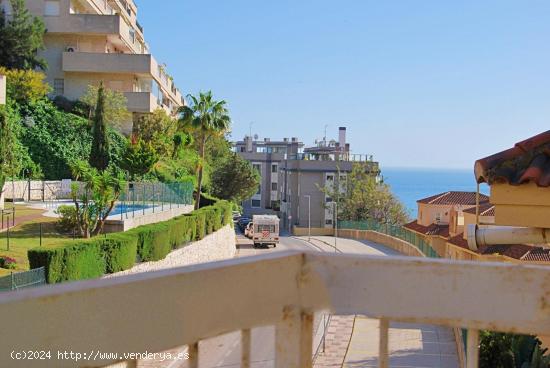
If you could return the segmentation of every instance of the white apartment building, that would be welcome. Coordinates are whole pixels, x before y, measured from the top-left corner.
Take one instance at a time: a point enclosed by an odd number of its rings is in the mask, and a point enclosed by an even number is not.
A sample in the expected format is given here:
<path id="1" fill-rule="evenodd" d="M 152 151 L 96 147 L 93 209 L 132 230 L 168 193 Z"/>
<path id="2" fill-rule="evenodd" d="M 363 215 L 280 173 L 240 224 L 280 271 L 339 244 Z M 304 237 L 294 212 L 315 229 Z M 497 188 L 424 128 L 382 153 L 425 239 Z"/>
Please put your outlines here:
<path id="1" fill-rule="evenodd" d="M 102 80 L 106 87 L 124 94 L 127 99 L 128 110 L 133 113 L 133 120 L 145 113 L 149 113 L 160 107 L 172 114 L 185 103 L 184 99 L 163 64 L 158 63 L 150 53 L 144 38 L 143 29 L 137 21 L 137 7 L 132 0 L 26 0 L 26 4 L 32 15 L 43 17 L 47 30 L 44 40 L 46 49 L 39 53 L 48 62 L 47 81 L 53 88 L 52 97 L 61 96 L 74 100 L 82 96 L 89 85 L 96 85 Z M 9 0 L 0 0 L 1 5 L 8 15 L 11 11 Z M 126 131 L 131 130 L 131 121 L 122 128 Z"/>

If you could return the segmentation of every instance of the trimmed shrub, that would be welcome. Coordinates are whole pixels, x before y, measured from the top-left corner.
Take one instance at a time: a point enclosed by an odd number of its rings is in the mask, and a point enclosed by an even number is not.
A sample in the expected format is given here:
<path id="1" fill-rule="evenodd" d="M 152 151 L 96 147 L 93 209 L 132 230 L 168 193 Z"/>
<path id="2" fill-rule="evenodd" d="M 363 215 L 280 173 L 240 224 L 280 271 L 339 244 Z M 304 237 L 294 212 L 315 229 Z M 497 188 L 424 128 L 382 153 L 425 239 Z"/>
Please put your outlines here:
<path id="1" fill-rule="evenodd" d="M 28 252 L 28 257 L 31 269 L 45 267 L 46 282 L 51 284 L 63 281 L 64 259 L 63 261 L 64 247 L 54 248 L 43 247 L 45 248 L 40 248 L 30 249 Z"/>
<path id="2" fill-rule="evenodd" d="M 108 273 L 113 273 L 123 271 L 131 268 L 135 264 L 137 253 L 137 238 L 134 234 L 120 233 L 115 234 L 111 234 L 107 237 L 97 240 L 101 243 L 101 247 L 105 261 L 106 271 Z"/>
<path id="3" fill-rule="evenodd" d="M 137 234 L 137 253 L 141 261 L 157 261 L 165 258 L 172 248 L 170 241 L 170 234 L 168 230 L 168 226 L 163 223 L 158 223 L 156 224 L 147 225 L 136 228 L 134 232 Z"/>
<path id="4" fill-rule="evenodd" d="M 90 241 L 76 241 L 68 245 L 64 246 L 63 265 L 62 281 L 70 281 L 94 278 L 100 277 L 105 274 L 106 268 L 100 241 L 94 240 Z"/>
<path id="5" fill-rule="evenodd" d="M 229 202 L 219 201 L 215 205 L 206 207 L 189 214 L 180 216 L 165 222 L 141 226 L 124 233 L 117 233 L 91 239 L 74 241 L 55 248 L 42 247 L 29 250 L 28 255 L 31 268 L 45 267 L 47 283 L 54 283 L 99 277 L 106 273 L 112 273 L 121 271 L 131 268 L 137 261 L 157 261 L 165 258 L 172 249 L 180 247 L 192 241 L 198 240 L 232 222 L 231 206 Z"/>

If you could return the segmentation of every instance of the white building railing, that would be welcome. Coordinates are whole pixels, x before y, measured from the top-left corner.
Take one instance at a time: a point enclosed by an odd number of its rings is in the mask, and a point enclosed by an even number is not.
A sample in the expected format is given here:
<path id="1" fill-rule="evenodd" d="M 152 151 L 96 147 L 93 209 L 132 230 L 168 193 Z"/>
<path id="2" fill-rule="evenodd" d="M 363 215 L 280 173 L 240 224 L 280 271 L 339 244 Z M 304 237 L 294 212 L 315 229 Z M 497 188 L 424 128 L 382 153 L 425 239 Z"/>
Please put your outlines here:
<path id="1" fill-rule="evenodd" d="M 482 329 L 550 336 L 550 269 L 539 266 L 437 260 L 406 257 L 383 257 L 301 252 L 283 252 L 272 254 L 115 278 L 85 281 L 7 293 L 0 297 L 0 326 L 9 334 L 0 346 L 0 367 L 33 367 L 28 361 L 11 360 L 13 351 L 129 352 L 158 352 L 189 344 L 191 356 L 190 367 L 197 367 L 198 341 L 232 331 L 242 330 L 243 350 L 241 367 L 249 367 L 250 329 L 256 326 L 276 325 L 276 368 L 311 368 L 313 312 L 327 309 L 336 314 L 361 314 L 380 319 L 379 367 L 388 367 L 388 321 L 424 323 L 469 329 L 467 367 L 477 367 L 478 331 Z M 113 359 L 105 358 L 78 362 L 54 359 L 35 362 L 41 367 L 100 367 L 115 363 Z"/>

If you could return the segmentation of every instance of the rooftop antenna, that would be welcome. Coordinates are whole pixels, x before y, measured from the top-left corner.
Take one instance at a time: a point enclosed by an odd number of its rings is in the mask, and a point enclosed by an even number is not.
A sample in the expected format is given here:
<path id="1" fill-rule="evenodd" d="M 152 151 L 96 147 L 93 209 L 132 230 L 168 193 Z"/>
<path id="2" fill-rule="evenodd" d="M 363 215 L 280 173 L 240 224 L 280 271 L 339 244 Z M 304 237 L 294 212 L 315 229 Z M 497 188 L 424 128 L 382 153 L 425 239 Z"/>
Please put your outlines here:
<path id="1" fill-rule="evenodd" d="M 327 123 L 324 127 L 324 138 L 323 140 L 326 146 L 327 134 L 327 129 L 329 125 Z"/>
<path id="2" fill-rule="evenodd" d="M 254 123 L 255 122 L 250 122 L 249 125 L 249 137 L 253 138 L 252 137 L 252 127 Z"/>

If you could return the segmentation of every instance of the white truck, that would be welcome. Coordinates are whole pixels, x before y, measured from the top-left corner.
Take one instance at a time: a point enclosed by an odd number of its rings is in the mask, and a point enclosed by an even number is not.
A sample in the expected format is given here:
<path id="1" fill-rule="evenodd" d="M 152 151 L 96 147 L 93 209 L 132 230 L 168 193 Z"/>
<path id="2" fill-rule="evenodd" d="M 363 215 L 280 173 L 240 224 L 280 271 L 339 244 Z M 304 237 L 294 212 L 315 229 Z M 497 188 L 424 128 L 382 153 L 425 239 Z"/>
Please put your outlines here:
<path id="1" fill-rule="evenodd" d="M 253 224 L 251 233 L 253 242 L 255 247 L 264 245 L 266 246 L 273 245 L 275 248 L 279 242 L 279 224 L 280 222 L 278 217 L 274 215 L 254 215 L 252 221 Z"/>

